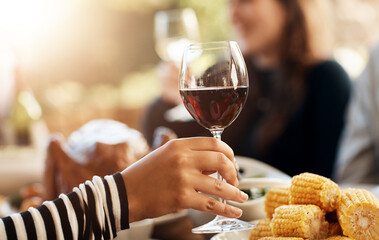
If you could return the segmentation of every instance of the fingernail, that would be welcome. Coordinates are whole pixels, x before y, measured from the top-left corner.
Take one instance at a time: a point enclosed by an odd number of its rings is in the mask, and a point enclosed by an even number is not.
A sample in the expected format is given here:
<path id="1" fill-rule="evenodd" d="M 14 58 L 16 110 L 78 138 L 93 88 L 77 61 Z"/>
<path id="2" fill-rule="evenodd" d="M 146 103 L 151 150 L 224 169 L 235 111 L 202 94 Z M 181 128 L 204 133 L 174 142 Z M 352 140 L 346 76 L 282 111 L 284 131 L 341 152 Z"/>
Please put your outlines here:
<path id="1" fill-rule="evenodd" d="M 248 199 L 248 196 L 245 192 L 241 191 L 240 190 L 241 195 L 241 199 L 245 201 Z"/>
<path id="2" fill-rule="evenodd" d="M 234 207 L 231 207 L 231 210 L 233 214 L 236 218 L 240 217 L 242 214 L 242 210 L 238 208 Z"/>

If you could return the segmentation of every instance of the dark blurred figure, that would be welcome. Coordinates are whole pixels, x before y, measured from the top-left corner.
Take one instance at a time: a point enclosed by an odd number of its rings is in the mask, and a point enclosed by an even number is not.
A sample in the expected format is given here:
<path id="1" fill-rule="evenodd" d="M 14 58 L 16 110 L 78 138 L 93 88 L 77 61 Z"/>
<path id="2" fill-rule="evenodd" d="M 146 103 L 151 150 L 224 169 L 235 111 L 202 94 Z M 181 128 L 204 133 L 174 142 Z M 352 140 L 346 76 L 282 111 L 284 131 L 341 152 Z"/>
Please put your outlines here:
<path id="1" fill-rule="evenodd" d="M 335 180 L 342 183 L 366 183 L 379 184 L 379 45 L 376 45 L 371 51 L 370 58 L 365 70 L 355 84 L 353 96 L 349 104 L 346 124 L 339 151 L 337 164 L 335 170 Z"/>
<path id="2" fill-rule="evenodd" d="M 246 126 L 244 130 L 248 133 L 241 142 L 236 153 L 259 159 L 276 167 L 291 175 L 307 171 L 313 172 L 327 177 L 331 176 L 336 154 L 338 140 L 343 126 L 344 113 L 350 94 L 350 81 L 348 76 L 339 64 L 330 59 L 331 48 L 328 47 L 327 23 L 327 1 L 313 0 L 304 1 L 298 0 L 230 0 L 230 6 L 233 23 L 239 34 L 252 85 L 247 105 L 237 121 Z"/>
<path id="3" fill-rule="evenodd" d="M 158 77 L 161 82 L 162 88 L 162 93 L 161 97 L 155 100 L 148 108 L 142 120 L 142 132 L 151 147 L 155 144 L 153 142 L 155 131 L 160 127 L 166 127 L 170 129 L 179 137 L 206 136 L 211 136 L 209 131 L 198 124 L 189 114 L 182 103 L 181 98 L 179 94 L 178 83 L 179 70 L 175 64 L 170 62 L 162 63 L 158 66 Z"/>
<path id="4" fill-rule="evenodd" d="M 331 46 L 326 29 L 327 23 L 325 1 L 315 0 L 230 0 L 230 11 L 233 24 L 239 36 L 239 43 L 243 52 L 248 70 L 250 83 L 249 95 L 245 106 L 237 120 L 224 131 L 223 140 L 232 147 L 236 155 L 252 157 L 267 163 L 291 175 L 307 171 L 331 177 L 339 137 L 344 124 L 343 117 L 350 93 L 350 79 L 340 65 L 331 59 Z M 201 135 L 208 134 L 194 122 L 169 122 L 164 117 L 166 111 L 180 102 L 179 93 L 166 94 L 176 101 L 167 101 L 165 95 L 151 106 L 144 121 L 144 133 L 149 140 L 155 127 L 162 125 L 173 129 L 179 137 L 188 136 L 184 134 Z M 177 74 L 173 65 L 167 65 L 166 74 L 166 83 L 177 84 Z M 171 73 L 173 78 L 168 80 Z"/>

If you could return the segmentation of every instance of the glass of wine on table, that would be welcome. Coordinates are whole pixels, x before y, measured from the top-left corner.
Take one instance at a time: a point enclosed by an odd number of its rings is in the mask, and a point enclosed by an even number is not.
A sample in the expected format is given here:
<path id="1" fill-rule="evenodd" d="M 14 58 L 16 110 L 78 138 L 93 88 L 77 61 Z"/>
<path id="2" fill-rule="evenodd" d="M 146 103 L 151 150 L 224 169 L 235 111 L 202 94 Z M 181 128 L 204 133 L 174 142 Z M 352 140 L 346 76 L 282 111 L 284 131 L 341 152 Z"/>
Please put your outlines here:
<path id="1" fill-rule="evenodd" d="M 245 63 L 237 43 L 232 41 L 221 41 L 217 42 L 195 43 L 187 45 L 183 54 L 179 78 L 179 89 L 181 97 L 186 108 L 194 119 L 202 126 L 210 131 L 214 137 L 220 140 L 223 130 L 231 124 L 237 117 L 241 111 L 248 94 L 248 77 Z M 216 216 L 214 220 L 206 224 L 193 229 L 192 232 L 197 233 L 216 233 L 249 229 L 256 226 L 238 219 L 227 218 L 220 216 Z M 217 173 L 218 179 L 223 181 L 223 178 Z M 225 203 L 225 199 L 218 200 Z"/>

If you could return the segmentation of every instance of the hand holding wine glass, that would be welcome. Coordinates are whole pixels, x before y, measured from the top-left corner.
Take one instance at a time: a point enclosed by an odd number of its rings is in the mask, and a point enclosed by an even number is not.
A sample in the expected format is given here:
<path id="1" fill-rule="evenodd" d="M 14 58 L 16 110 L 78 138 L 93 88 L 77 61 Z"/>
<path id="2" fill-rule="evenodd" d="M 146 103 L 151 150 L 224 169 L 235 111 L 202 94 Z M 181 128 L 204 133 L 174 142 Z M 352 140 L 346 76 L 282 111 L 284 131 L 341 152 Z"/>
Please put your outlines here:
<path id="1" fill-rule="evenodd" d="M 184 105 L 195 120 L 202 126 L 210 131 L 214 137 L 221 140 L 222 131 L 235 120 L 241 111 L 247 97 L 248 91 L 248 79 L 246 67 L 241 53 L 236 42 L 228 41 L 220 42 L 194 43 L 187 46 L 183 55 L 181 68 L 179 78 L 179 89 Z M 214 233 L 247 229 L 254 227 L 254 225 L 235 219 L 225 218 L 217 215 L 214 220 L 204 225 L 192 230 L 195 233 Z M 222 178 L 218 173 L 218 179 L 222 180 Z M 225 202 L 221 198 L 220 201 Z"/>

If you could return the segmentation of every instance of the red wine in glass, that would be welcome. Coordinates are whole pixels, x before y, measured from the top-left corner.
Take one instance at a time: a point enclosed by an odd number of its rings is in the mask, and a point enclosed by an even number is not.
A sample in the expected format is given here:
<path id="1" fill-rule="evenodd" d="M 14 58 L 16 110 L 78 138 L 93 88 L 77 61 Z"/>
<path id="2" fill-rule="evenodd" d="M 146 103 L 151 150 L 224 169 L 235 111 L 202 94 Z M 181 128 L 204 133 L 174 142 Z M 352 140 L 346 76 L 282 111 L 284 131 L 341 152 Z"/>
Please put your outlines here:
<path id="1" fill-rule="evenodd" d="M 185 106 L 194 119 L 205 128 L 210 129 L 218 128 L 223 129 L 230 125 L 234 121 L 241 111 L 246 99 L 248 90 L 247 86 L 241 86 L 237 87 L 207 87 L 191 89 L 183 89 L 179 91 Z"/>

